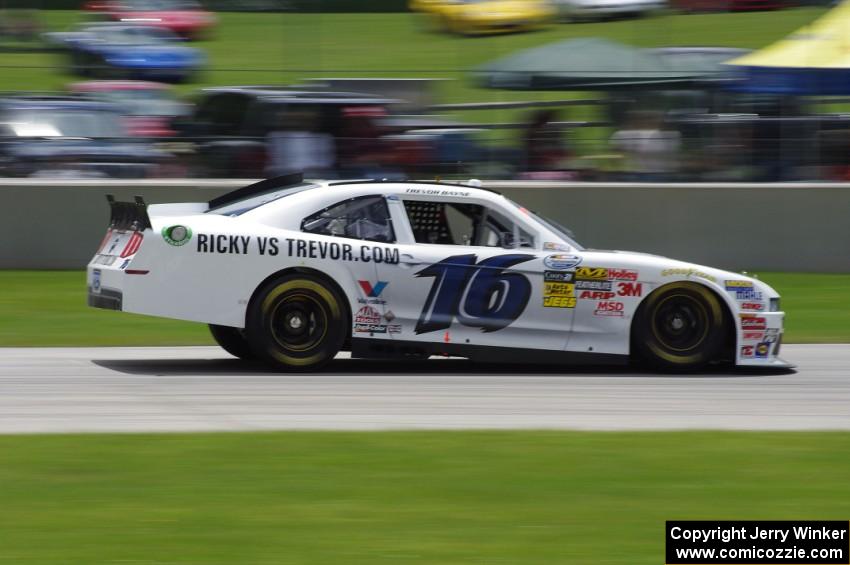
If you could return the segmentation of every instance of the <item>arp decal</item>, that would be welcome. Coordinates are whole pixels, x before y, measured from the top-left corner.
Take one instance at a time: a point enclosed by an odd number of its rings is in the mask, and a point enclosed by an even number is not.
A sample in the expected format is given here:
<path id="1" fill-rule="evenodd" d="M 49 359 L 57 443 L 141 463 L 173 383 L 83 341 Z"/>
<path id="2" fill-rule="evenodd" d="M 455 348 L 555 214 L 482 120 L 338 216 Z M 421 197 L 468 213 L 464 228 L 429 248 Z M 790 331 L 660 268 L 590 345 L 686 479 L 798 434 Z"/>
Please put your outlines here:
<path id="1" fill-rule="evenodd" d="M 602 300 L 608 300 L 614 298 L 616 295 L 616 293 L 608 291 L 591 291 L 585 290 L 580 293 L 578 297 L 579 299 Z"/>
<path id="2" fill-rule="evenodd" d="M 184 245 L 190 241 L 192 236 L 192 230 L 186 226 L 180 225 L 175 225 L 173 226 L 162 228 L 161 234 L 164 240 L 169 244 L 173 246 L 180 246 Z"/>
<path id="3" fill-rule="evenodd" d="M 582 258 L 578 256 L 570 254 L 553 254 L 544 258 L 543 261 L 544 265 L 549 269 L 560 271 L 571 269 L 581 263 Z"/>
<path id="4" fill-rule="evenodd" d="M 463 325 L 480 328 L 483 332 L 492 332 L 505 328 L 518 318 L 525 309 L 531 294 L 531 284 L 523 274 L 504 271 L 515 265 L 534 259 L 532 254 L 510 254 L 491 257 L 476 263 L 477 257 L 474 253 L 451 256 L 416 273 L 416 277 L 434 277 L 433 283 L 415 328 L 415 333 L 420 334 L 449 328 L 455 318 Z"/>

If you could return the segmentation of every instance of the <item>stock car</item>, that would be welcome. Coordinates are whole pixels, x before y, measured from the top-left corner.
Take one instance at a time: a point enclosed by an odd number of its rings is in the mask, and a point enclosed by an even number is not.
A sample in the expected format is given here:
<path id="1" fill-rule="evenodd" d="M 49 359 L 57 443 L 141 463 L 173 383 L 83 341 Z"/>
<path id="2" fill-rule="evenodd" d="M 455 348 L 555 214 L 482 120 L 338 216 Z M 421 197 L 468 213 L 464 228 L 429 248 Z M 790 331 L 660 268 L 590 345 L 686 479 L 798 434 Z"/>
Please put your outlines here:
<path id="1" fill-rule="evenodd" d="M 408 5 L 412 11 L 428 15 L 439 26 L 445 31 L 465 35 L 478 35 L 525 31 L 537 29 L 549 23 L 556 13 L 553 8 L 546 0 L 411 0 Z"/>
<path id="2" fill-rule="evenodd" d="M 556 363 L 628 363 L 632 358 L 665 370 L 686 372 L 717 363 L 770 367 L 789 367 L 779 356 L 784 317 L 777 292 L 759 280 L 734 273 L 648 254 L 584 249 L 565 228 L 476 183 L 358 181 L 306 182 L 298 174 L 261 181 L 202 203 L 146 205 L 140 196 L 133 202 L 111 201 L 111 225 L 87 268 L 88 304 L 94 307 L 207 323 L 217 343 L 236 357 L 263 361 L 280 370 L 318 369 L 343 349 L 360 358 L 425 358 L 434 354 L 466 357 L 473 360 Z"/>

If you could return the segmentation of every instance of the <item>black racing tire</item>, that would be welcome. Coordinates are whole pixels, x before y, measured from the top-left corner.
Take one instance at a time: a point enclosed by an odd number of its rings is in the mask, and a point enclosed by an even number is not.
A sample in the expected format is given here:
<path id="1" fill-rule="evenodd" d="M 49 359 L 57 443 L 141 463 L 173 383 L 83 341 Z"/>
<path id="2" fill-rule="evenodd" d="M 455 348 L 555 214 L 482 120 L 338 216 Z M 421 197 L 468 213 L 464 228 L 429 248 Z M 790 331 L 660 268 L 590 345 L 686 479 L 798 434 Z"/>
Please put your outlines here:
<path id="1" fill-rule="evenodd" d="M 727 341 L 727 310 L 718 297 L 707 287 L 697 284 L 685 282 L 677 282 L 665 286 L 652 293 L 638 309 L 632 330 L 632 348 L 638 359 L 647 363 L 654 368 L 671 372 L 687 372 L 697 370 L 712 362 L 720 360 Z"/>
<path id="2" fill-rule="evenodd" d="M 244 334 L 243 330 L 233 327 L 209 324 L 210 331 L 216 343 L 233 356 L 245 360 L 252 360 L 256 358 Z"/>
<path id="3" fill-rule="evenodd" d="M 257 357 L 278 370 L 295 371 L 308 371 L 317 369 L 331 360 L 340 350 L 347 336 L 350 325 L 347 302 L 332 285 L 318 277 L 299 273 L 279 277 L 266 284 L 256 293 L 249 306 L 246 329 L 246 337 Z"/>

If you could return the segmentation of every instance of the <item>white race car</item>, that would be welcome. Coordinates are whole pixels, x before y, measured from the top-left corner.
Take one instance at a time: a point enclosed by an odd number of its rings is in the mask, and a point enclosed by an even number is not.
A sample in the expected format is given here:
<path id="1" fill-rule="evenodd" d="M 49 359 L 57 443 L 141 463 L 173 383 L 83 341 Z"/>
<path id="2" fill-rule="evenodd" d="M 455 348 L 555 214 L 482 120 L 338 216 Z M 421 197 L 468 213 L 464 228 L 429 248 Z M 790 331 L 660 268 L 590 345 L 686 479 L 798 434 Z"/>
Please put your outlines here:
<path id="1" fill-rule="evenodd" d="M 788 367 L 778 356 L 784 324 L 778 294 L 765 283 L 734 273 L 646 254 L 584 249 L 566 229 L 495 192 L 473 186 L 422 182 L 304 182 L 299 174 L 262 181 L 204 203 L 146 205 L 142 202 L 111 202 L 113 222 L 88 268 L 88 303 L 95 307 L 208 323 L 217 342 L 236 357 L 260 359 L 281 370 L 317 369 L 344 349 L 357 358 L 418 358 L 443 354 L 488 361 L 563 363 L 623 363 L 635 358 L 667 370 L 686 371 L 725 361 L 744 366 Z"/>

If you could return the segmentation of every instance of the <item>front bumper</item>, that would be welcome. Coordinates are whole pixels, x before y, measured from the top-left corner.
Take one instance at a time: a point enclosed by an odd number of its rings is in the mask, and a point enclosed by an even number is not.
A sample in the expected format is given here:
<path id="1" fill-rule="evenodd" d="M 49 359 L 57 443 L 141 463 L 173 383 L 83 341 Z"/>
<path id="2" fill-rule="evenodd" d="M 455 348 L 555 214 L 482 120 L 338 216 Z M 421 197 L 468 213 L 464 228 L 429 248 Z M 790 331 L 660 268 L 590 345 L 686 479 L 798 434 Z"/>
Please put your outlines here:
<path id="1" fill-rule="evenodd" d="M 758 313 L 739 313 L 737 321 L 736 365 L 751 367 L 779 367 L 791 368 L 793 365 L 779 358 L 784 330 L 784 312 L 760 312 Z"/>

